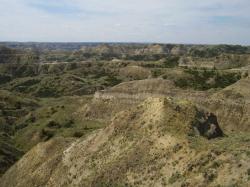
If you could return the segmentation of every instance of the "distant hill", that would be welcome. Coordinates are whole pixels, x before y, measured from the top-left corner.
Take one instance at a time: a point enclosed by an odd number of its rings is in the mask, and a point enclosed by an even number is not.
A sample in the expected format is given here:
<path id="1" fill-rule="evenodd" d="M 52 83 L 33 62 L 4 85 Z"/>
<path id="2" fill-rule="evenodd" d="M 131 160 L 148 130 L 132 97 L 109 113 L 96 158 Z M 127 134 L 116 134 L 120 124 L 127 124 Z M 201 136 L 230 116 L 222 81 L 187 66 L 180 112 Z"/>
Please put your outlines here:
<path id="1" fill-rule="evenodd" d="M 13 62 L 55 62 L 53 61 L 62 62 L 73 62 L 88 60 L 111 60 L 116 59 L 141 61 L 139 60 L 148 61 L 155 61 L 168 58 L 172 56 L 182 57 L 180 63 L 185 66 L 191 66 L 198 61 L 218 61 L 217 58 L 221 59 L 221 55 L 250 55 L 250 48 L 245 46 L 235 45 L 192 45 L 170 44 L 147 44 L 125 43 L 36 43 L 32 42 L 28 43 L 10 42 L 0 42 L 0 57 L 0 63 Z M 202 65 L 204 66 L 210 66 L 209 65 Z"/>
<path id="2" fill-rule="evenodd" d="M 173 50 L 172 53 L 178 54 L 180 53 L 184 53 L 188 51 L 194 55 L 205 55 L 210 52 L 215 54 L 217 52 L 238 53 L 242 53 L 249 52 L 250 46 L 232 45 L 206 45 L 184 44 L 168 44 L 146 43 L 115 43 L 81 42 L 0 42 L 0 44 L 10 48 L 21 49 L 25 49 L 48 50 L 78 50 L 84 47 L 90 49 L 90 48 L 95 49 L 99 48 L 100 46 L 105 47 L 103 46 L 114 48 L 121 48 L 125 49 L 132 48 L 143 49 L 148 48 L 153 49 L 159 47 L 163 49 L 169 49 L 166 51 L 157 51 L 163 53 Z"/>

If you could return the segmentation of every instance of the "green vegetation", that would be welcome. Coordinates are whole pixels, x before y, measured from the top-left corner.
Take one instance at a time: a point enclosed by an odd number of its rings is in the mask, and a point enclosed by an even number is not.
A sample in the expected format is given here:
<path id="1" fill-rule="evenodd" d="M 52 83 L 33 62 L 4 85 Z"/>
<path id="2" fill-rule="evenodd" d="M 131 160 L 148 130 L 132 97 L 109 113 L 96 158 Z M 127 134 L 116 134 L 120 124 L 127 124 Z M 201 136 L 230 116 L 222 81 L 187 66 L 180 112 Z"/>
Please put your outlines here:
<path id="1" fill-rule="evenodd" d="M 27 113 L 31 110 L 35 110 L 38 106 L 37 102 L 35 100 L 26 98 L 23 96 L 14 95 L 13 93 L 4 90 L 0 90 L 0 167 L 0 175 L 1 175 L 13 164 L 23 155 L 23 151 L 22 151 L 15 146 L 15 141 L 13 140 L 13 136 L 16 132 L 15 125 L 19 119 L 23 117 L 23 115 L 29 114 Z"/>
<path id="2" fill-rule="evenodd" d="M 189 55 L 196 57 L 207 58 L 215 57 L 220 55 L 221 54 L 225 53 L 234 54 L 244 54 L 248 52 L 248 48 L 243 46 L 237 45 L 219 45 L 217 46 L 210 46 L 194 47 L 189 51 Z"/>
<path id="3" fill-rule="evenodd" d="M 164 62 L 164 67 L 167 68 L 172 68 L 177 67 L 179 63 L 179 58 L 181 57 L 175 56 L 170 56 L 169 58 L 168 56 Z"/>
<path id="4" fill-rule="evenodd" d="M 36 144 L 41 141 L 46 141 L 53 137 L 59 136 L 68 137 L 80 137 L 79 134 L 82 136 L 106 125 L 102 123 L 94 120 L 87 120 L 82 117 L 80 112 L 78 115 L 77 111 L 87 103 L 91 101 L 91 97 L 87 96 L 81 97 L 61 97 L 56 99 L 50 98 L 41 99 L 39 103 L 41 106 L 36 110 L 31 112 L 19 121 L 16 125 L 17 132 L 15 134 L 14 139 L 16 143 L 17 147 L 25 151 L 29 150 L 32 147 Z M 81 104 L 79 107 L 79 100 L 81 100 Z M 34 141 L 30 141 L 31 138 Z"/>
<path id="5" fill-rule="evenodd" d="M 0 132 L 0 168 L 0 176 L 12 165 L 19 159 L 20 159 L 23 154 L 23 152 L 15 147 L 13 140 L 9 136 L 7 133 Z"/>
<path id="6" fill-rule="evenodd" d="M 1 166 L 0 175 L 2 174 L 26 152 L 35 145 L 40 142 L 49 140 L 53 137 L 61 136 L 66 137 L 81 137 L 97 129 L 102 128 L 106 124 L 93 120 L 87 120 L 82 117 L 80 112 L 78 115 L 77 111 L 87 103 L 91 101 L 91 96 L 76 97 L 78 96 L 54 98 L 26 98 L 24 94 L 17 95 L 8 91 L 2 90 L 0 92 L 0 164 Z M 27 81 L 23 85 L 32 85 L 35 82 Z M 81 105 L 79 105 L 79 100 L 81 100 Z"/>
<path id="7" fill-rule="evenodd" d="M 182 179 L 182 175 L 178 172 L 174 173 L 169 179 L 169 184 L 173 184 L 174 183 L 178 180 L 180 180 L 181 177 Z"/>
<path id="8" fill-rule="evenodd" d="M 87 63 L 86 64 L 78 63 L 79 64 L 71 63 L 64 64 L 46 64 L 42 65 L 34 64 L 8 64 L 0 65 L 0 73 L 2 72 L 0 79 L 2 83 L 2 88 L 13 92 L 26 94 L 38 97 L 55 97 L 77 95 L 87 95 L 92 94 L 96 91 L 118 84 L 122 81 L 119 76 L 114 73 L 112 69 L 106 70 L 105 71 L 105 67 L 101 67 L 96 64 L 92 65 Z M 10 74 L 12 76 L 6 76 Z"/>
<path id="9" fill-rule="evenodd" d="M 241 79 L 241 75 L 238 73 L 220 72 L 216 70 L 209 70 L 203 69 L 205 70 L 192 69 L 188 69 L 184 71 L 184 72 L 192 76 L 189 78 L 182 78 L 175 80 L 176 87 L 177 86 L 183 88 L 192 88 L 196 90 L 207 90 L 213 88 L 224 88 L 236 82 Z"/>
<path id="10" fill-rule="evenodd" d="M 118 91 L 114 89 L 119 95 L 119 85 L 122 93 L 128 90 L 132 98 L 137 94 L 137 90 L 146 95 L 158 90 L 159 94 L 165 94 L 181 96 L 200 90 L 205 94 L 227 87 L 241 79 L 240 69 L 228 70 L 227 67 L 244 67 L 249 65 L 249 47 L 221 45 L 217 46 L 197 46 L 189 45 L 173 50 L 177 45 L 145 44 L 123 44 L 97 45 L 69 44 L 68 48 L 62 44 L 27 44 L 23 46 L 19 44 L 12 44 L 20 49 L 0 48 L 0 176 L 24 154 L 39 143 L 54 140 L 61 137 L 64 141 L 77 139 L 81 141 L 91 133 L 106 126 L 118 111 L 127 110 L 131 112 L 133 108 L 129 105 L 137 105 L 141 100 L 132 99 L 127 103 L 126 98 L 119 100 L 105 99 L 98 103 L 93 97 L 94 92 L 106 89 L 127 81 L 138 80 L 144 80 L 142 85 L 133 84 L 123 88 L 124 84 L 118 85 Z M 95 153 L 87 156 L 85 161 L 95 174 L 93 181 L 98 185 L 130 186 L 125 180 L 126 171 L 133 171 L 138 175 L 133 182 L 134 185 L 143 185 L 145 180 L 153 185 L 155 180 L 161 179 L 164 184 L 172 185 L 182 183 L 185 187 L 188 172 L 178 171 L 179 162 L 183 159 L 183 154 L 188 155 L 190 150 L 204 152 L 208 150 L 214 154 L 225 153 L 232 153 L 236 159 L 244 153 L 248 159 L 250 152 L 245 149 L 249 143 L 249 133 L 245 132 L 241 134 L 228 134 L 224 137 L 211 140 L 198 136 L 193 130 L 192 122 L 185 124 L 196 110 L 187 107 L 193 106 L 192 102 L 186 102 L 174 104 L 170 98 L 168 105 L 173 105 L 171 109 L 165 107 L 164 119 L 160 118 L 162 112 L 160 103 L 145 107 L 145 115 L 141 115 L 141 111 L 137 111 L 129 116 L 126 111 L 117 116 L 113 123 L 115 136 L 108 140 L 105 139 L 109 132 L 103 132 L 103 136 L 93 139 L 93 147 L 97 140 L 100 145 L 93 149 Z M 203 178 L 206 183 L 213 183 L 219 174 L 215 170 L 223 166 L 223 161 L 215 159 L 208 154 L 187 166 L 188 171 L 196 172 Z M 244 100 L 246 95 L 228 90 L 224 90 L 224 96 Z M 202 69 L 207 61 L 220 70 L 215 69 Z M 165 166 L 173 171 L 168 177 L 163 176 Z M 248 75 L 245 70 L 242 78 L 247 79 Z M 250 171 L 245 168 L 244 172 L 249 175 Z M 146 176 L 150 177 L 148 181 L 142 178 Z M 187 68 L 179 67 L 183 59 L 183 66 Z M 169 80 L 152 79 L 151 78 L 162 78 Z M 159 85 L 158 80 L 166 82 Z M 183 153 L 182 158 L 175 156 Z M 94 162 L 98 156 L 100 162 Z M 152 80 L 151 85 L 146 82 Z M 104 157 L 106 162 L 101 162 Z M 168 163 L 171 156 L 172 161 Z M 100 173 L 96 174 L 98 168 Z M 125 151 L 120 154 L 121 150 Z M 215 88 L 214 90 L 206 91 Z"/>

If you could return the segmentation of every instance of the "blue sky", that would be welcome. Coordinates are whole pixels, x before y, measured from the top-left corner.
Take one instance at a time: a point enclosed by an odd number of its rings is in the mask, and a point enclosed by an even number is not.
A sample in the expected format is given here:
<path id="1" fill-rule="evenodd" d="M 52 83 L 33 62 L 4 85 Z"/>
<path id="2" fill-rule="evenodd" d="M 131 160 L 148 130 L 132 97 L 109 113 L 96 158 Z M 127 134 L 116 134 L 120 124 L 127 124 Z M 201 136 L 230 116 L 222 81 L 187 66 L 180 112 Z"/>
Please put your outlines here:
<path id="1" fill-rule="evenodd" d="M 0 41 L 32 41 L 47 42 L 45 41 L 58 42 L 148 42 L 171 43 L 193 43 L 222 44 L 220 43 L 250 45 L 250 0 L 139 0 L 0 0 Z"/>

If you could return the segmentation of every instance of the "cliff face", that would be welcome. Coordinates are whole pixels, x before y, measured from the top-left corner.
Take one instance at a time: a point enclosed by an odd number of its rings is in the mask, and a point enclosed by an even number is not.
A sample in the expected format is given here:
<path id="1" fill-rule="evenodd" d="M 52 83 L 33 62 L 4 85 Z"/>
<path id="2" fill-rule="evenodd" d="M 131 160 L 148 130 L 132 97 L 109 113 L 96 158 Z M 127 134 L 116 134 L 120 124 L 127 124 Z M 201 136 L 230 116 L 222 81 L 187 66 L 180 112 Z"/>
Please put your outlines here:
<path id="1" fill-rule="evenodd" d="M 82 138 L 76 141 L 55 139 L 37 146 L 30 151 L 1 178 L 0 185 L 7 187 L 13 186 L 17 187 L 42 186 L 126 186 L 195 186 L 199 185 L 214 186 L 218 184 L 228 185 L 233 183 L 241 185 L 247 184 L 247 175 L 246 171 L 249 166 L 249 159 L 240 152 L 235 158 L 234 151 L 231 153 L 229 147 L 222 151 L 222 146 L 225 142 L 218 139 L 208 140 L 198 135 L 206 136 L 205 133 L 213 133 L 217 138 L 219 134 L 215 135 L 219 130 L 215 117 L 193 106 L 190 102 L 182 101 L 174 102 L 168 99 L 150 98 L 141 104 L 120 113 L 115 116 L 109 126 L 87 137 L 86 139 Z M 244 163 L 236 173 L 232 172 L 238 166 L 237 159 L 241 157 L 240 163 Z M 230 164 L 231 168 L 227 167 L 225 163 Z M 203 147 L 198 148 L 201 142 Z"/>

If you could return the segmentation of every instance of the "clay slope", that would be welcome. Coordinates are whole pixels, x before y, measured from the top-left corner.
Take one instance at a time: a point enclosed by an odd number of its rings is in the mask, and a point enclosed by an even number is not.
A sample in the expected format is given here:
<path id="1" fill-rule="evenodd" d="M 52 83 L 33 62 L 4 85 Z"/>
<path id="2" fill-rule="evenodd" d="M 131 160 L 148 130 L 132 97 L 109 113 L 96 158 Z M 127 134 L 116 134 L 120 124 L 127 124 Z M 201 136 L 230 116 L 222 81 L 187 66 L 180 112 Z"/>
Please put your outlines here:
<path id="1" fill-rule="evenodd" d="M 10 187 L 49 186 L 199 186 L 197 185 L 210 186 L 235 184 L 247 186 L 247 170 L 250 166 L 250 158 L 245 156 L 244 152 L 239 152 L 244 148 L 245 150 L 248 140 L 240 144 L 234 151 L 220 148 L 224 145 L 223 138 L 219 139 L 207 140 L 214 137 L 223 136 L 214 115 L 199 110 L 190 103 L 185 101 L 174 102 L 170 99 L 163 99 L 153 98 L 147 100 L 143 103 L 129 110 L 119 113 L 105 129 L 96 132 L 84 139 L 83 138 L 73 142 L 57 139 L 38 145 L 29 152 L 2 177 L 0 181 L 0 186 Z M 237 157 L 233 154 L 238 151 Z M 199 148 L 200 143 L 204 148 Z M 208 138 L 202 138 L 198 135 L 200 135 Z"/>
<path id="2" fill-rule="evenodd" d="M 171 81 L 160 79 L 148 79 L 144 80 L 125 82 L 111 88 L 101 91 L 96 92 L 93 99 L 91 103 L 84 106 L 79 112 L 86 117 L 91 118 L 109 120 L 117 113 L 120 111 L 125 110 L 131 107 L 131 106 L 135 106 L 149 97 L 164 97 L 164 93 L 169 93 L 175 87 Z"/>
<path id="3" fill-rule="evenodd" d="M 172 97 L 176 99 L 185 99 L 191 101 L 199 106 L 215 113 L 218 117 L 219 122 L 224 131 L 230 132 L 234 131 L 239 132 L 249 131 L 250 127 L 250 81 L 250 77 L 242 79 L 236 83 L 211 95 L 207 92 L 187 90 L 183 90 L 175 87 L 171 81 L 162 79 L 150 79 L 135 81 L 125 82 L 103 91 L 96 92 L 93 101 L 82 108 L 79 112 L 86 117 L 90 118 L 110 120 L 117 112 L 127 109 L 140 103 L 149 97 Z"/>
<path id="4" fill-rule="evenodd" d="M 218 93 L 213 96 L 213 98 L 217 98 L 224 99 L 222 98 L 229 99 L 230 99 L 236 102 L 238 101 L 239 102 L 241 101 L 250 102 L 250 77 L 249 77 L 242 79 L 236 83 L 224 89 Z"/>
<path id="5" fill-rule="evenodd" d="M 250 125 L 250 78 L 248 77 L 249 78 L 242 79 L 236 83 L 218 92 L 211 96 L 212 97 L 208 100 L 201 101 L 202 105 L 207 107 L 209 110 L 214 112 L 218 117 L 221 125 L 224 130 L 241 132 L 248 131 L 249 133 Z"/>
<path id="6" fill-rule="evenodd" d="M 151 97 L 156 96 L 158 97 L 163 96 L 169 94 L 173 92 L 174 86 L 172 82 L 167 80 L 159 79 L 147 79 L 143 80 L 126 82 L 125 82 L 106 90 L 98 92 L 95 93 L 95 98 L 98 99 L 115 99 L 113 98 L 120 99 L 142 101 L 151 96 Z"/>
<path id="7" fill-rule="evenodd" d="M 93 101 L 89 104 L 83 107 L 80 113 L 86 117 L 98 119 L 109 119 L 114 116 L 118 112 L 124 110 L 136 105 L 150 97 L 168 97 L 183 98 L 193 100 L 206 97 L 207 93 L 197 91 L 183 90 L 175 87 L 173 82 L 159 78 L 157 79 L 149 79 L 126 82 L 120 84 L 111 88 L 101 91 L 95 93 Z"/>

